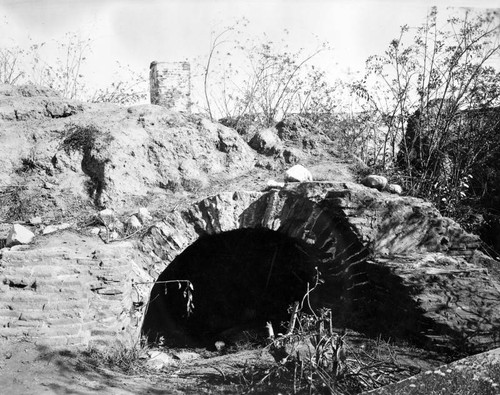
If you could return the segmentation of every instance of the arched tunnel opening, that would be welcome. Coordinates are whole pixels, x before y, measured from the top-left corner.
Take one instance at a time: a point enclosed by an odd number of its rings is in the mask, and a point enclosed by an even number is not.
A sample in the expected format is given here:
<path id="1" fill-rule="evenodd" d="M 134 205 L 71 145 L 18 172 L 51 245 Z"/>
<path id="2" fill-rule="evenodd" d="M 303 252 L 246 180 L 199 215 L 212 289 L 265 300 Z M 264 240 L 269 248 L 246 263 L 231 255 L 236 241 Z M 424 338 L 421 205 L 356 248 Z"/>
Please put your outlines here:
<path id="1" fill-rule="evenodd" d="M 316 267 L 321 264 L 321 252 L 315 247 L 281 233 L 262 228 L 258 229 L 240 229 L 219 234 L 202 236 L 174 260 L 159 277 L 151 292 L 149 305 L 142 328 L 142 334 L 147 337 L 149 342 L 156 342 L 163 337 L 164 344 L 173 347 L 209 346 L 232 332 L 251 330 L 259 332 L 265 337 L 266 322 L 271 321 L 276 331 L 289 317 L 289 308 L 294 302 L 302 299 L 308 287 L 315 283 Z M 187 307 L 186 283 L 178 280 L 188 280 L 192 285 L 192 301 L 195 307 L 189 313 Z"/>
<path id="2" fill-rule="evenodd" d="M 323 307 L 331 309 L 333 324 L 337 329 L 348 328 L 375 337 L 407 340 L 428 347 L 426 333 L 445 331 L 431 322 L 420 305 L 412 296 L 416 291 L 414 287 L 406 284 L 386 266 L 378 264 L 370 258 L 370 253 L 348 229 L 339 225 L 320 235 L 315 245 L 265 228 L 247 228 L 201 237 L 174 259 L 158 278 L 151 292 L 141 331 L 150 343 L 160 343 L 169 347 L 213 347 L 216 340 L 231 341 L 232 334 L 258 333 L 262 341 L 267 334 L 266 323 L 270 320 L 275 331 L 284 333 L 290 317 L 290 307 L 297 301 L 302 301 L 307 290 L 320 278 L 323 282 L 311 295 L 309 306 L 316 310 Z M 189 312 L 185 280 L 192 284 L 192 301 L 195 307 Z"/>

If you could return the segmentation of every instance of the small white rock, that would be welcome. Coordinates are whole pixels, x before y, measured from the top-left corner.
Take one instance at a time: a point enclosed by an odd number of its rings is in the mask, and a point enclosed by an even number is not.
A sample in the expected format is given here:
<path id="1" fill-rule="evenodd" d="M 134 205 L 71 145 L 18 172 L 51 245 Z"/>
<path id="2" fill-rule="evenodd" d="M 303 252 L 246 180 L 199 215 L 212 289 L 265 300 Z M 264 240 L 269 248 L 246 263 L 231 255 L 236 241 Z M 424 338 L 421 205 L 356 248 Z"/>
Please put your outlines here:
<path id="1" fill-rule="evenodd" d="M 285 182 L 311 182 L 314 180 L 313 179 L 312 175 L 308 169 L 301 165 L 295 165 L 286 171 L 285 178 Z"/>
<path id="2" fill-rule="evenodd" d="M 36 216 L 38 217 L 33 217 L 29 219 L 29 223 L 32 225 L 39 225 L 43 222 L 42 221 L 41 217 L 40 217 Z"/>
<path id="3" fill-rule="evenodd" d="M 226 344 L 222 341 L 221 342 L 220 340 L 215 342 L 215 347 L 217 350 L 217 351 L 221 352 L 226 348 Z"/>
<path id="4" fill-rule="evenodd" d="M 43 229 L 42 234 L 44 235 L 56 232 L 58 230 L 56 226 L 54 225 L 48 225 Z"/>
<path id="5" fill-rule="evenodd" d="M 137 214 L 138 219 L 140 220 L 142 224 L 144 224 L 152 219 L 152 217 L 149 213 L 148 209 L 144 207 L 142 207 L 138 209 Z"/>
<path id="6" fill-rule="evenodd" d="M 200 354 L 196 353 L 197 352 L 185 351 L 180 351 L 174 354 L 174 358 L 178 359 L 183 362 L 186 362 L 201 358 Z"/>
<path id="7" fill-rule="evenodd" d="M 284 182 L 279 182 L 271 179 L 267 181 L 266 188 L 272 189 L 273 188 L 282 188 L 286 185 L 285 184 Z"/>
<path id="8" fill-rule="evenodd" d="M 57 231 L 63 230 L 71 227 L 71 225 L 67 223 L 62 223 L 64 224 L 54 225 L 49 225 L 44 228 L 42 232 L 43 236 L 44 235 L 56 232 Z"/>
<path id="9" fill-rule="evenodd" d="M 22 251 L 30 249 L 30 247 L 29 245 L 25 245 L 17 244 L 19 245 L 14 245 L 10 247 L 10 250 L 13 251 Z"/>
<path id="10" fill-rule="evenodd" d="M 175 363 L 173 357 L 166 353 L 159 351 L 153 350 L 148 352 L 149 358 L 149 359 L 146 363 L 147 366 L 153 369 L 160 370 L 164 367 L 171 365 Z"/>
<path id="11" fill-rule="evenodd" d="M 387 178 L 383 176 L 375 175 L 367 175 L 361 182 L 362 185 L 382 191 L 386 186 L 388 182 Z"/>
<path id="12" fill-rule="evenodd" d="M 400 185 L 396 184 L 387 184 L 386 188 L 385 188 L 389 193 L 401 195 L 403 191 L 402 187 Z"/>
<path id="13" fill-rule="evenodd" d="M 132 233 L 138 231 L 142 226 L 142 225 L 138 218 L 134 215 L 133 215 L 127 220 L 126 224 L 126 228 L 128 232 Z"/>
<path id="14" fill-rule="evenodd" d="M 121 234 L 124 230 L 124 225 L 117 217 L 114 211 L 110 209 L 104 209 L 98 213 L 98 215 L 102 223 L 111 231 L 115 231 Z"/>
<path id="15" fill-rule="evenodd" d="M 282 151 L 282 147 L 283 143 L 278 136 L 275 128 L 269 128 L 258 131 L 252 138 L 249 142 L 250 147 L 262 154 L 269 155 L 273 155 L 278 153 Z"/>
<path id="16" fill-rule="evenodd" d="M 97 235 L 99 234 L 101 229 L 97 227 L 94 227 L 90 229 L 90 233 L 93 235 Z"/>
<path id="17" fill-rule="evenodd" d="M 105 209 L 101 211 L 100 211 L 98 215 L 105 225 L 108 225 L 116 221 L 117 220 L 114 212 L 110 209 Z"/>
<path id="18" fill-rule="evenodd" d="M 112 240 L 118 240 L 120 238 L 120 234 L 116 231 L 113 231 L 109 233 L 109 239 Z"/>
<path id="19" fill-rule="evenodd" d="M 18 224 L 13 224 L 7 236 L 6 242 L 6 246 L 8 247 L 21 244 L 30 244 L 33 239 L 35 235 L 30 230 L 23 226 Z"/>

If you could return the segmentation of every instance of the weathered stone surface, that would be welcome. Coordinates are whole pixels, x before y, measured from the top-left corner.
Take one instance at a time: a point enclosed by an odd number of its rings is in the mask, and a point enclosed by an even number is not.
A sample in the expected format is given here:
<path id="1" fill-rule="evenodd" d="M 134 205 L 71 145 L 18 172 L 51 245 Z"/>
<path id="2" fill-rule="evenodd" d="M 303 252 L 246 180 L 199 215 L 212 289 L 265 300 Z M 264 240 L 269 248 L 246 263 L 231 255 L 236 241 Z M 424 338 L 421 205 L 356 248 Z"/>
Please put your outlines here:
<path id="1" fill-rule="evenodd" d="M 21 244 L 30 244 L 33 239 L 35 235 L 30 230 L 23 226 L 18 224 L 13 224 L 7 236 L 6 242 L 6 246 L 8 247 Z"/>
<path id="2" fill-rule="evenodd" d="M 343 262 L 339 273 L 331 267 L 333 278 L 326 280 L 324 299 L 349 318 L 349 324 L 360 329 L 399 336 L 404 333 L 425 345 L 455 347 L 461 333 L 477 330 L 483 335 L 468 340 L 468 347 L 481 350 L 491 340 L 500 326 L 499 289 L 497 281 L 477 258 L 474 264 L 470 258 L 479 246 L 477 237 L 466 233 L 450 219 L 441 217 L 433 206 L 418 199 L 385 194 L 350 183 L 319 183 L 286 186 L 282 189 L 261 193 L 252 192 L 226 193 L 206 199 L 182 213 L 173 213 L 155 226 L 143 240 L 143 248 L 169 262 L 197 239 L 199 235 L 219 233 L 241 228 L 265 227 L 304 241 L 322 251 L 328 262 Z M 148 273 L 161 272 L 164 264 L 148 269 Z M 442 306 L 449 297 L 452 301 L 445 310 Z"/>
<path id="3" fill-rule="evenodd" d="M 385 188 L 386 191 L 390 193 L 401 195 L 403 191 L 402 187 L 400 185 L 396 184 L 387 184 Z"/>
<path id="4" fill-rule="evenodd" d="M 361 184 L 371 188 L 374 188 L 380 191 L 382 191 L 386 186 L 388 182 L 386 177 L 381 176 L 377 175 L 367 175 L 361 182 Z"/>
<path id="5" fill-rule="evenodd" d="M 174 357 L 182 362 L 186 362 L 201 358 L 200 354 L 190 351 L 180 351 L 173 354 Z"/>
<path id="6" fill-rule="evenodd" d="M 0 282 L 4 287 L 0 293 L 0 336 L 18 337 L 29 336 L 39 343 L 59 347 L 79 345 L 87 345 L 92 342 L 110 344 L 118 339 L 126 343 L 138 336 L 141 312 L 144 308 L 149 286 L 142 283 L 150 279 L 142 270 L 144 256 L 139 255 L 132 243 L 124 242 L 105 245 L 97 239 L 89 238 L 66 231 L 63 235 L 47 235 L 43 245 L 20 251 L 2 250 Z M 58 244 L 61 237 L 67 242 L 63 245 Z"/>
<path id="7" fill-rule="evenodd" d="M 278 135 L 282 140 L 287 141 L 301 142 L 303 146 L 307 144 L 306 140 L 312 136 L 316 128 L 313 122 L 309 118 L 298 115 L 291 114 L 288 115 L 282 120 L 276 124 L 276 128 L 278 132 Z"/>
<path id="8" fill-rule="evenodd" d="M 452 391 L 442 387 L 450 385 L 453 389 L 457 388 L 457 378 L 463 378 L 468 376 L 478 383 L 476 388 L 481 390 L 476 394 L 498 394 L 498 390 L 499 384 L 493 379 L 492 374 L 500 363 L 500 348 L 494 348 L 494 349 L 458 360 L 435 369 L 424 371 L 416 375 L 395 383 L 376 389 L 362 393 L 368 395 L 415 394 L 417 389 L 424 389 L 419 393 L 430 393 L 436 386 L 437 381 L 434 377 L 439 377 L 440 386 L 443 388 L 440 393 L 454 393 Z"/>
<path id="9" fill-rule="evenodd" d="M 288 148 L 283 149 L 282 155 L 286 163 L 293 164 L 297 163 L 304 160 L 305 158 L 305 154 L 300 150 L 296 148 L 292 147 L 288 147 Z"/>
<path id="10" fill-rule="evenodd" d="M 43 222 L 42 221 L 41 217 L 33 217 L 29 219 L 29 223 L 32 225 L 39 225 Z"/>
<path id="11" fill-rule="evenodd" d="M 287 170 L 284 178 L 286 183 L 287 182 L 309 182 L 313 181 L 313 178 L 311 172 L 301 165 L 294 165 L 294 166 Z"/>
<path id="12" fill-rule="evenodd" d="M 159 370 L 169 366 L 177 363 L 172 356 L 164 352 L 159 351 L 155 350 L 148 351 L 149 360 L 146 362 L 146 366 L 152 369 Z"/>
<path id="13" fill-rule="evenodd" d="M 191 104 L 190 94 L 191 92 L 191 87 L 190 83 L 191 79 L 189 62 L 161 62 L 153 61 L 150 66 L 150 96 L 152 104 L 160 105 L 178 111 L 189 111 Z"/>
<path id="14" fill-rule="evenodd" d="M 267 155 L 274 155 L 279 153 L 282 151 L 283 145 L 276 132 L 274 128 L 269 128 L 258 131 L 249 142 L 249 145 L 258 152 Z"/>
<path id="15" fill-rule="evenodd" d="M 273 180 L 268 180 L 266 184 L 266 189 L 281 188 L 282 188 L 286 185 L 285 184 L 284 182 L 280 182 Z"/>
<path id="16" fill-rule="evenodd" d="M 137 217 L 143 225 L 152 220 L 152 217 L 146 207 L 140 207 L 137 212 Z"/>
<path id="17" fill-rule="evenodd" d="M 113 210 L 109 209 L 106 209 L 99 211 L 98 216 L 101 221 L 106 228 L 106 231 L 110 233 L 115 231 L 119 236 L 119 233 L 123 232 L 124 228 L 124 224 L 117 218 L 116 214 Z"/>
<path id="18" fill-rule="evenodd" d="M 132 233 L 137 231 L 142 228 L 142 225 L 137 216 L 133 215 L 129 217 L 126 223 L 126 228 L 129 233 Z"/>
<path id="19" fill-rule="evenodd" d="M 62 223 L 64 224 L 53 225 L 49 225 L 44 228 L 42 232 L 42 234 L 46 235 L 52 233 L 72 227 L 71 226 L 71 224 L 67 223 Z"/>
<path id="20" fill-rule="evenodd" d="M 494 334 L 500 326 L 500 284 L 497 279 L 493 278 L 486 268 L 472 264 L 462 257 L 454 257 L 441 253 L 430 253 L 425 255 L 377 257 L 352 269 L 351 278 L 356 276 L 350 296 L 355 302 L 351 308 L 359 315 L 352 317 L 353 321 L 359 320 L 356 325 L 363 330 L 389 334 L 404 333 L 410 334 L 414 340 L 424 346 L 430 344 L 456 350 L 463 346 L 463 339 L 467 338 L 467 346 L 480 350 L 488 347 L 494 340 Z"/>

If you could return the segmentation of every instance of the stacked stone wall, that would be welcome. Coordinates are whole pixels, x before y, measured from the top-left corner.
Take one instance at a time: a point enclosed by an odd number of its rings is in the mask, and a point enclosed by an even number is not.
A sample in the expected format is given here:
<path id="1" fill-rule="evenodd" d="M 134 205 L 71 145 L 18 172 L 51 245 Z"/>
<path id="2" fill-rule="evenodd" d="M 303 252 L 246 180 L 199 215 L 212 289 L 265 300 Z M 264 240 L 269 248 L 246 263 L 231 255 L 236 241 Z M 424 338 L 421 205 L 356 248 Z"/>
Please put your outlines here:
<path id="1" fill-rule="evenodd" d="M 150 66 L 150 96 L 152 104 L 160 105 L 175 111 L 189 112 L 191 103 L 190 95 L 191 93 L 191 87 L 190 64 L 187 62 L 152 62 Z"/>
<path id="2" fill-rule="evenodd" d="M 0 264 L 0 336 L 12 338 L 26 338 L 40 344 L 61 347 L 109 344 L 117 340 L 124 342 L 133 342 L 137 340 L 142 319 L 141 306 L 137 301 L 143 300 L 152 284 L 151 278 L 141 272 L 141 258 L 131 243 L 124 242 L 98 246 L 87 239 L 89 246 L 77 246 L 20 249 L 20 247 L 2 250 Z"/>

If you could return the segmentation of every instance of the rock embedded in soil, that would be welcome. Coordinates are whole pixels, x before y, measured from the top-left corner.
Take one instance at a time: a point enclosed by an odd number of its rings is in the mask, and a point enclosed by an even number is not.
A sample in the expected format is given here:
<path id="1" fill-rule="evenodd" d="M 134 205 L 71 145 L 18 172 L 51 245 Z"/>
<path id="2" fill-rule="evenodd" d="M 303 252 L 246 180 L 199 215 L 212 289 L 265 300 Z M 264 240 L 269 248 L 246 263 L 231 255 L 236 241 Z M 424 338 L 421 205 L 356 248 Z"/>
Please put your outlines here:
<path id="1" fill-rule="evenodd" d="M 285 182 L 311 182 L 313 181 L 313 177 L 310 171 L 303 166 L 299 164 L 295 165 L 286 171 L 284 179 L 285 179 Z"/>
<path id="2" fill-rule="evenodd" d="M 388 182 L 387 178 L 383 176 L 377 175 L 367 175 L 361 182 L 362 185 L 372 188 L 374 188 L 380 191 L 384 190 Z"/>
<path id="3" fill-rule="evenodd" d="M 278 154 L 283 150 L 283 145 L 274 128 L 269 128 L 258 131 L 250 141 L 249 145 L 258 152 L 265 155 L 273 155 Z"/>
<path id="4" fill-rule="evenodd" d="M 53 225 L 49 225 L 44 228 L 42 232 L 43 235 L 45 235 L 56 232 L 62 230 L 67 229 L 71 227 L 71 224 L 67 223 L 62 223 L 64 224 Z"/>
<path id="5" fill-rule="evenodd" d="M 140 222 L 136 215 L 133 215 L 129 217 L 126 223 L 126 228 L 129 233 L 132 233 L 137 231 L 142 228 L 141 220 Z"/>
<path id="6" fill-rule="evenodd" d="M 385 189 L 387 192 L 395 194 L 400 195 L 402 194 L 403 190 L 401 186 L 397 184 L 387 184 L 385 188 Z"/>
<path id="7" fill-rule="evenodd" d="M 6 246 L 9 247 L 21 244 L 27 244 L 31 243 L 35 236 L 33 232 L 21 225 L 17 224 L 13 224 L 7 236 L 6 242 Z"/>

